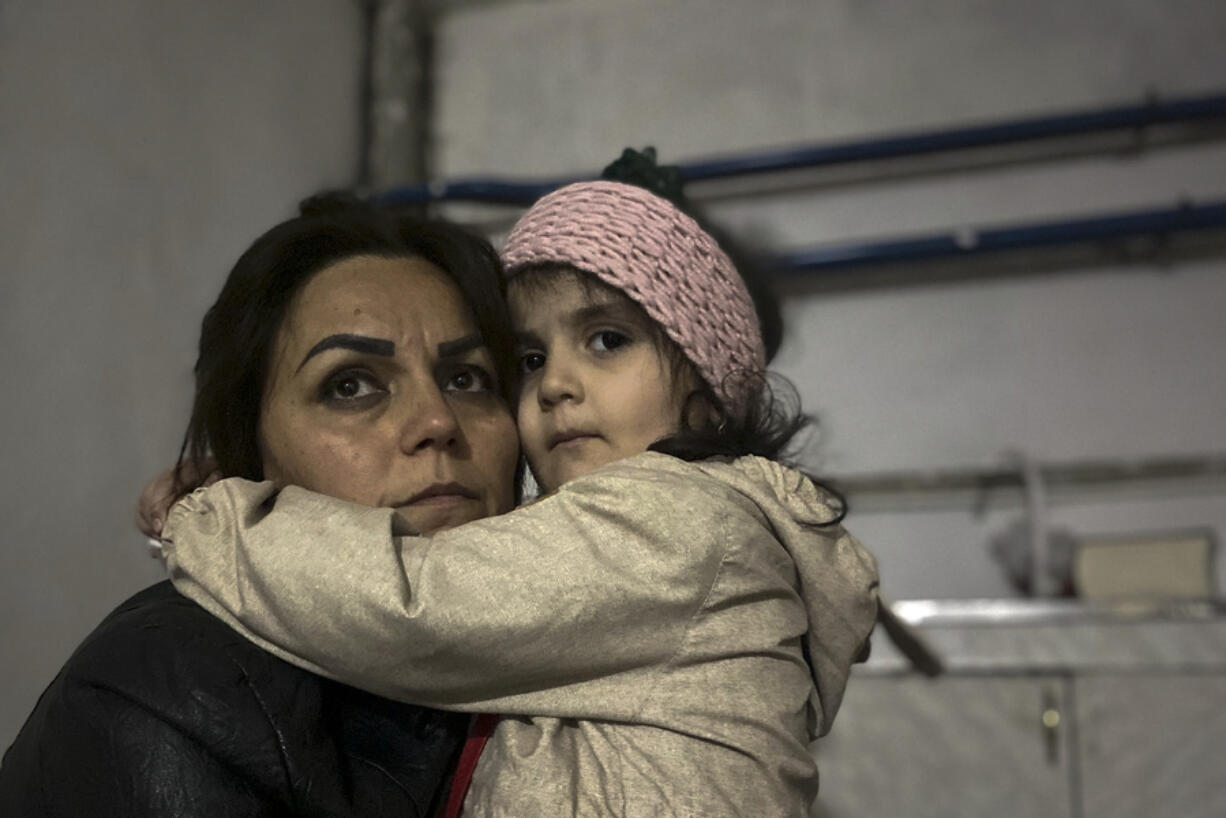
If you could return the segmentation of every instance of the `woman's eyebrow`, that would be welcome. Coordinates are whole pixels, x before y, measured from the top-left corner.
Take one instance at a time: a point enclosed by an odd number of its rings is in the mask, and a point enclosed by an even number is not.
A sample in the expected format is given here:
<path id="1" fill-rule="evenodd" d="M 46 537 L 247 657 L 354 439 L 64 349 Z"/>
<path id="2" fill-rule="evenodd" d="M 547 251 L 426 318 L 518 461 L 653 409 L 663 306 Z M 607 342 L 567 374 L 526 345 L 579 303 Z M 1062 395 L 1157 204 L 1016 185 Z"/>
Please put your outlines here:
<path id="1" fill-rule="evenodd" d="M 457 339 L 440 343 L 437 348 L 439 358 L 457 357 L 485 346 L 485 341 L 479 334 L 475 333 Z"/>
<path id="2" fill-rule="evenodd" d="M 300 370 L 310 358 L 326 350 L 336 348 L 348 349 L 362 353 L 388 357 L 393 357 L 395 350 L 395 344 L 391 340 L 352 334 L 334 334 L 321 340 L 307 353 L 297 369 Z"/>

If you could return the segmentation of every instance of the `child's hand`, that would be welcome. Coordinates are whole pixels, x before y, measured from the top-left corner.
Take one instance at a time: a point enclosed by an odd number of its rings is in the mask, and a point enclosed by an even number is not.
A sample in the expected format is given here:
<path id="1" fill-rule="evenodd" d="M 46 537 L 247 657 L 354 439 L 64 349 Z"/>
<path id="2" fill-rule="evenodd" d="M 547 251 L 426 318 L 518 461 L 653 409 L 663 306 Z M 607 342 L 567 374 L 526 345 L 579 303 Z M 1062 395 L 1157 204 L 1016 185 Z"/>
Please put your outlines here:
<path id="1" fill-rule="evenodd" d="M 139 498 L 136 510 L 136 523 L 139 530 L 148 537 L 155 539 L 160 537 L 168 512 L 174 501 L 176 494 L 176 470 L 172 468 L 162 472 L 146 485 Z M 189 490 L 210 485 L 220 479 L 220 475 L 216 470 L 211 461 L 208 465 L 208 472 L 203 478 L 187 464 L 178 475 L 184 481 L 183 488 Z"/>
<path id="2" fill-rule="evenodd" d="M 139 497 L 136 510 L 136 524 L 141 533 L 155 539 L 160 537 L 167 513 L 172 502 L 175 482 L 174 468 L 162 472 L 146 485 Z"/>

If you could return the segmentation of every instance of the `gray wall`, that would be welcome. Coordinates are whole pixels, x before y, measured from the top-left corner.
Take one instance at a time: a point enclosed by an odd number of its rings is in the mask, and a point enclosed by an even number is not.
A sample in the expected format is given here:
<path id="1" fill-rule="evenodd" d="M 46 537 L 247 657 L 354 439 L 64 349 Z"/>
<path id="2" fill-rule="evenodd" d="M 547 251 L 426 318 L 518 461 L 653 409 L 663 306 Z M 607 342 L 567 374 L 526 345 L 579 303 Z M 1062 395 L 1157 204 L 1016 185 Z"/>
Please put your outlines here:
<path id="1" fill-rule="evenodd" d="M 259 232 L 292 213 L 297 200 L 323 186 L 351 183 L 357 165 L 361 23 L 359 4 L 345 0 L 275 0 L 271 2 L 164 0 L 55 1 L 3 0 L 0 12 L 0 347 L 5 353 L 8 387 L 0 406 L 0 446 L 4 464 L 0 505 L 0 747 L 7 747 L 41 691 L 74 647 L 102 615 L 130 593 L 162 576 L 131 523 L 135 497 L 146 479 L 175 460 L 190 401 L 190 371 L 200 319 L 236 257 Z"/>
<path id="2" fill-rule="evenodd" d="M 1141 102 L 1148 94 L 1226 93 L 1226 6 L 1217 0 L 1033 0 L 762 0 L 738 3 L 701 0 L 543 0 L 486 5 L 450 15 L 443 30 L 436 149 L 440 176 L 470 176 L 495 171 L 534 177 L 592 172 L 630 145 L 654 144 L 671 161 Z M 1163 265 L 1104 262 L 1036 275 L 835 293 L 794 292 L 786 305 L 793 329 L 778 362 L 822 420 L 824 434 L 808 461 L 835 474 L 996 467 L 1017 450 L 1046 463 L 1226 453 L 1226 365 L 1226 259 L 1219 253 L 1206 259 Z M 711 201 L 714 215 L 781 250 L 833 241 L 1174 205 L 1180 197 L 1226 199 L 1226 141 L 1218 141 L 1150 151 L 1119 150 L 1048 161 L 841 184 L 835 174 L 801 174 L 802 189 Z M 1004 505 L 976 513 L 970 502 L 920 510 L 867 506 L 849 524 L 880 556 L 887 588 L 897 597 L 976 597 L 1011 593 L 986 544 L 1021 512 Z M 1161 494 L 1112 493 L 1052 508 L 1052 524 L 1080 536 L 1208 525 L 1226 534 L 1226 493 L 1221 482 L 1205 491 L 1182 486 Z M 497 222 L 503 213 L 460 213 Z M 1000 265 L 985 260 L 981 273 L 998 273 Z"/>

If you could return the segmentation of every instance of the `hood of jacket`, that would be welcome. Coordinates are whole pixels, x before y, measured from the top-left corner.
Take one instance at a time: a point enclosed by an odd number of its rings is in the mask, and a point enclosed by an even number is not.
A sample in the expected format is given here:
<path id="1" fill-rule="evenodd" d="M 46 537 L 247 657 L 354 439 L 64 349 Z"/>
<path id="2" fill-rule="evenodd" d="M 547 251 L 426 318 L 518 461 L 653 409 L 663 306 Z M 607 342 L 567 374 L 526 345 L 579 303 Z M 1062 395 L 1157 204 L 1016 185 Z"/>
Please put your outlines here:
<path id="1" fill-rule="evenodd" d="M 816 736 L 828 733 L 843 696 L 852 663 L 866 659 L 868 640 L 878 617 L 878 572 L 875 557 L 838 523 L 838 501 L 802 473 L 765 458 L 750 456 L 728 462 L 708 461 L 691 464 L 742 493 L 758 506 L 777 537 L 790 554 L 796 567 L 800 593 L 807 610 L 809 626 L 805 647 L 815 686 Z"/>

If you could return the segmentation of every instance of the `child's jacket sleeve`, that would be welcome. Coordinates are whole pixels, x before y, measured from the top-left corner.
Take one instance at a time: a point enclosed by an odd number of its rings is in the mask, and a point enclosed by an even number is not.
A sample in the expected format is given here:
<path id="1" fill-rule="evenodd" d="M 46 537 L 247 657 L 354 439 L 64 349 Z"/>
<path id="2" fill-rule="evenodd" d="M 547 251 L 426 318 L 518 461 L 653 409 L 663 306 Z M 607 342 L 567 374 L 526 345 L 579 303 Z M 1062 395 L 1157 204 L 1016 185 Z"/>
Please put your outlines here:
<path id="1" fill-rule="evenodd" d="M 553 716 L 582 718 L 595 707 L 605 718 L 635 717 L 637 671 L 669 660 L 716 579 L 724 555 L 728 515 L 744 513 L 701 481 L 670 481 L 664 491 L 651 469 L 620 465 L 572 483 L 550 497 L 506 515 L 473 522 L 430 537 L 405 536 L 394 511 L 353 504 L 290 487 L 230 479 L 190 495 L 172 509 L 165 530 L 167 563 L 176 588 L 260 646 L 296 665 L 391 698 L 450 709 L 512 713 L 541 713 L 539 695 L 548 690 L 548 710 Z"/>

